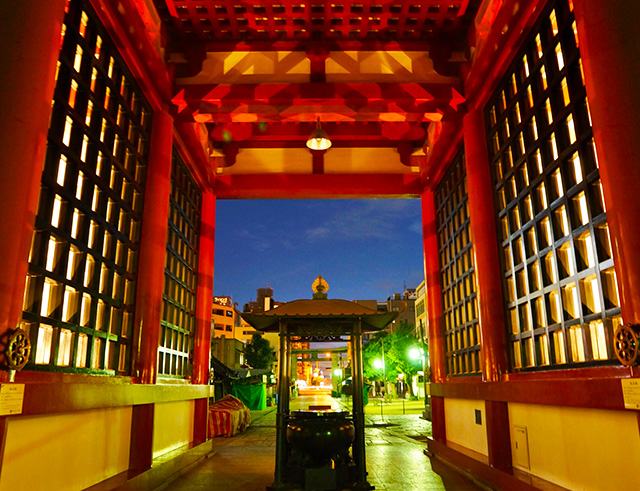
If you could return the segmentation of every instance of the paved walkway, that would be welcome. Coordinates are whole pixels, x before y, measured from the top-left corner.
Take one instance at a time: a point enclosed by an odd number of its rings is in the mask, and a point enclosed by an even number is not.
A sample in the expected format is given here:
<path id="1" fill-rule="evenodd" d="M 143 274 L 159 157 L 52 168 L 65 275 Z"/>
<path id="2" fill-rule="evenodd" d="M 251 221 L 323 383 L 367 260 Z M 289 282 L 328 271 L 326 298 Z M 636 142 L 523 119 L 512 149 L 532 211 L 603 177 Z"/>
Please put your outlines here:
<path id="1" fill-rule="evenodd" d="M 445 466 L 436 464 L 438 474 L 433 469 L 430 461 L 423 453 L 425 437 L 431 433 L 431 425 L 417 414 L 380 416 L 367 411 L 366 419 L 367 425 L 365 432 L 369 482 L 379 491 L 415 491 L 438 490 L 470 491 L 480 489 L 471 482 Z M 275 408 L 269 408 L 265 411 L 253 412 L 253 424 L 243 433 L 231 438 L 218 438 L 214 440 L 215 454 L 166 488 L 178 491 L 264 491 L 266 486 L 272 483 L 275 458 Z M 291 410 L 307 409 L 309 405 L 322 405 L 331 404 L 335 410 L 345 409 L 342 403 L 325 396 L 301 396 L 291 402 Z"/>

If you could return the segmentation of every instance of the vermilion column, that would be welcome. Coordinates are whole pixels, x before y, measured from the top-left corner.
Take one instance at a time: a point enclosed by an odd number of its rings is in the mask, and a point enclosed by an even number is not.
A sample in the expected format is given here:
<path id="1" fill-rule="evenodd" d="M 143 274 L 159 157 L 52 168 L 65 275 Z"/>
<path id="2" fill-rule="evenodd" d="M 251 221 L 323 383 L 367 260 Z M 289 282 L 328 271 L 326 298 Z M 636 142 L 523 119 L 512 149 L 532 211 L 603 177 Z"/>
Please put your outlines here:
<path id="1" fill-rule="evenodd" d="M 422 195 L 422 214 L 423 242 L 425 261 L 425 281 L 428 331 L 429 335 L 429 351 L 431 375 L 431 381 L 435 383 L 443 383 L 446 377 L 445 356 L 445 341 L 443 336 L 441 279 L 438 248 L 437 226 L 435 200 L 434 194 L 431 189 L 425 189 Z M 431 396 L 431 405 L 433 438 L 444 443 L 446 439 L 446 433 L 444 413 L 444 397 Z"/>
<path id="2" fill-rule="evenodd" d="M 214 259 L 215 219 L 216 198 L 211 190 L 205 190 L 202 195 L 201 220 L 199 241 L 198 264 L 198 275 L 196 301 L 196 330 L 194 340 L 194 355 L 192 384 L 208 384 L 210 365 L 211 337 L 211 319 L 213 284 Z M 204 442 L 207 438 L 208 399 L 197 399 L 195 403 L 194 444 Z"/>
<path id="3" fill-rule="evenodd" d="M 0 220 L 3 238 L 0 243 L 0 334 L 18 325 L 21 317 L 23 296 L 28 265 L 28 255 L 32 238 L 46 148 L 49 123 L 55 80 L 55 68 L 59 53 L 61 30 L 64 14 L 65 0 L 22 0 L 18 2 L 0 2 L 0 29 L 2 41 L 0 47 L 0 145 L 2 151 L 2 162 L 0 166 Z"/>
<path id="4" fill-rule="evenodd" d="M 171 173 L 173 130 L 173 120 L 166 112 L 156 111 L 153 117 L 149 159 L 148 161 L 138 268 L 137 281 L 135 322 L 134 373 L 140 383 L 155 383 L 157 376 L 157 352 L 159 341 L 167 241 L 168 234 L 169 202 L 171 190 Z"/>
<path id="5" fill-rule="evenodd" d="M 478 300 L 481 347 L 482 376 L 484 381 L 496 382 L 500 380 L 500 376 L 507 371 L 506 337 L 503 294 L 501 281 L 502 275 L 499 256 L 495 209 L 493 199 L 493 189 L 490 171 L 484 122 L 481 110 L 473 110 L 464 117 L 463 124 L 468 201 L 470 218 L 470 226 L 474 250 Z M 511 449 L 507 403 L 503 401 L 485 401 L 489 464 L 493 467 L 509 472 L 512 468 Z"/>
<path id="6" fill-rule="evenodd" d="M 435 199 L 433 191 L 427 188 L 422 195 L 422 218 L 425 273 L 425 284 L 427 308 L 427 316 L 429 340 L 429 349 L 431 376 L 431 382 L 442 383 L 446 378 L 445 357 L 445 343 L 443 334 L 442 317 L 443 310 L 442 305 L 441 279 L 439 259 Z"/>
<path id="7" fill-rule="evenodd" d="M 621 301 L 622 317 L 626 323 L 640 323 L 640 220 L 640 100 L 640 45 L 637 41 L 640 10 L 640 2 L 624 0 L 581 0 L 573 1 L 581 55 L 604 196 Z"/>
<path id="8" fill-rule="evenodd" d="M 166 112 L 156 111 L 153 116 L 149 158 L 148 161 L 137 279 L 133 373 L 141 384 L 155 384 L 157 377 L 157 362 L 164 281 L 164 276 L 171 184 L 172 143 L 173 139 L 173 120 Z M 143 404 L 133 406 L 129 465 L 132 472 L 141 472 L 151 467 L 153 451 L 153 436 L 154 404 Z"/>
<path id="9" fill-rule="evenodd" d="M 507 372 L 506 337 L 502 283 L 502 274 L 499 255 L 495 209 L 493 199 L 493 189 L 490 171 L 483 116 L 481 110 L 473 110 L 464 117 L 463 124 L 468 200 L 470 219 L 470 226 L 473 243 L 478 296 L 479 319 L 481 343 L 482 378 L 487 381 L 499 381 L 501 374 Z"/>

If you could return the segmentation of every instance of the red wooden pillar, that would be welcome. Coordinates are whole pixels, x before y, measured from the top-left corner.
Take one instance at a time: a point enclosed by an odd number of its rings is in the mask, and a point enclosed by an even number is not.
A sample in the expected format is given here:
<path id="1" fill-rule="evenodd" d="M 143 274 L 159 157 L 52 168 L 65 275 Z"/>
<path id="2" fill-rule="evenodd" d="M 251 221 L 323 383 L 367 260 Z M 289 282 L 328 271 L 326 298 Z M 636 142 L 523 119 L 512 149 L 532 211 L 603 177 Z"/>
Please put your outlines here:
<path id="1" fill-rule="evenodd" d="M 478 299 L 481 351 L 482 375 L 484 381 L 497 382 L 508 369 L 506 347 L 506 331 L 504 315 L 504 303 L 502 287 L 495 209 L 493 201 L 493 190 L 483 116 L 482 111 L 476 109 L 465 115 L 463 122 L 468 199 L 471 233 L 473 240 Z M 489 463 L 492 467 L 511 472 L 512 466 L 508 411 L 508 404 L 503 401 L 485 401 L 485 405 Z"/>
<path id="2" fill-rule="evenodd" d="M 484 381 L 497 382 L 508 369 L 505 317 L 496 221 L 496 216 L 493 198 L 493 190 L 483 116 L 482 111 L 476 109 L 465 115 L 463 122 L 468 198 L 471 233 L 473 240 L 478 297 L 479 319 L 481 342 L 482 377 Z M 489 464 L 493 467 L 509 472 L 512 470 L 511 446 L 507 403 L 503 401 L 485 401 Z"/>
<path id="3" fill-rule="evenodd" d="M 157 363 L 166 255 L 166 245 L 168 233 L 169 203 L 171 188 L 171 174 L 173 127 L 173 119 L 165 111 L 156 111 L 153 116 L 150 150 L 147 171 L 137 280 L 134 347 L 133 374 L 141 384 L 155 384 L 157 377 Z M 154 406 L 152 403 L 133 406 L 130 452 L 130 470 L 138 472 L 150 468 L 152 463 Z"/>
<path id="4" fill-rule="evenodd" d="M 431 382 L 438 383 L 443 383 L 446 377 L 445 354 L 445 342 L 443 334 L 442 317 L 442 304 L 441 281 L 438 246 L 436 210 L 434 192 L 430 189 L 425 189 L 422 195 L 422 216 L 423 242 L 425 261 L 425 281 L 429 343 L 429 352 L 431 375 Z M 444 442 L 445 438 L 444 401 L 443 397 L 431 396 L 433 434 L 435 439 Z"/>
<path id="5" fill-rule="evenodd" d="M 445 380 L 446 375 L 445 358 L 445 341 L 443 336 L 442 315 L 442 304 L 441 281 L 438 246 L 436 210 L 434 192 L 426 188 L 422 195 L 422 214 L 423 242 L 425 261 L 425 284 L 427 308 L 427 317 L 429 340 L 429 348 L 431 375 L 432 382 L 441 383 Z"/>
<path id="6" fill-rule="evenodd" d="M 162 110 L 154 113 L 147 171 L 137 281 L 135 324 L 136 329 L 134 353 L 134 374 L 140 383 L 152 384 L 156 382 L 157 374 L 157 349 L 159 344 L 160 326 L 163 301 L 164 275 L 166 256 L 166 246 L 168 234 L 169 204 L 171 189 L 171 173 L 173 130 L 173 119 Z"/>
<path id="7" fill-rule="evenodd" d="M 196 301 L 196 329 L 194 341 L 194 356 L 192 384 L 208 384 L 210 365 L 211 337 L 211 319 L 213 284 L 214 259 L 215 219 L 216 197 L 209 188 L 203 192 L 202 201 L 198 264 L 198 275 Z M 194 444 L 205 442 L 207 438 L 208 399 L 197 399 L 195 403 Z"/>
<path id="8" fill-rule="evenodd" d="M 495 208 L 493 200 L 493 187 L 491 178 L 483 117 L 481 110 L 473 110 L 464 117 L 463 124 L 469 212 L 470 216 L 470 226 L 473 243 L 478 294 L 479 322 L 480 326 L 482 375 L 485 381 L 499 381 L 501 375 L 507 371 L 506 338 L 501 268 L 499 255 Z"/>
<path id="9" fill-rule="evenodd" d="M 637 198 L 640 193 L 640 65 L 640 46 L 637 41 L 637 20 L 640 15 L 640 2 L 631 2 L 627 0 L 582 0 L 573 2 L 586 87 L 592 121 L 593 131 L 600 167 L 600 172 L 621 302 L 622 317 L 626 323 L 640 323 L 640 213 L 640 202 Z"/>
<path id="10" fill-rule="evenodd" d="M 2 165 L 0 169 L 0 220 L 3 238 L 0 243 L 0 334 L 18 325 L 21 317 L 25 280 L 28 268 L 28 256 L 32 238 L 46 148 L 50 114 L 55 82 L 55 68 L 59 53 L 61 31 L 66 0 L 24 0 L 17 2 L 0 2 L 0 31 L 2 35 L 0 46 L 0 109 L 0 147 L 2 151 Z"/>

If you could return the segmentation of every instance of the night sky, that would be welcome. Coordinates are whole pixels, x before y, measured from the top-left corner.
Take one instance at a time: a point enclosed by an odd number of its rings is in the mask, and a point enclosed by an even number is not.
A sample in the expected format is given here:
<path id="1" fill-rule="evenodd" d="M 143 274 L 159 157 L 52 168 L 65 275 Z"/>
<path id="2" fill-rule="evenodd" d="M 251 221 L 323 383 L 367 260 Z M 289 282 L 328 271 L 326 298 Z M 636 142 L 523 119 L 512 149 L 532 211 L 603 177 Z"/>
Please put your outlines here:
<path id="1" fill-rule="evenodd" d="M 319 273 L 329 282 L 329 298 L 384 300 L 394 292 L 401 292 L 405 287 L 416 287 L 423 279 L 420 199 L 392 199 L 376 200 L 362 200 L 219 200 L 217 204 L 215 254 L 214 295 L 219 296 L 231 296 L 241 310 L 246 302 L 255 299 L 257 287 L 270 287 L 274 289 L 274 297 L 278 302 L 311 297 L 311 284 Z"/>

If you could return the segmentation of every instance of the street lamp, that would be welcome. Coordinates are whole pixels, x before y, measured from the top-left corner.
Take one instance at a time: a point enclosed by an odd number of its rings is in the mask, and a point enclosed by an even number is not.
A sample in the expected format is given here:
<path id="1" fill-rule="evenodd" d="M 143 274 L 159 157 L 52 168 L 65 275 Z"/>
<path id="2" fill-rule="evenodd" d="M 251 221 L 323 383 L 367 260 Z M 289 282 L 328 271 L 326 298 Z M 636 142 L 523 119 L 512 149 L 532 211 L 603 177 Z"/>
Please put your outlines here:
<path id="1" fill-rule="evenodd" d="M 424 355 L 424 350 L 421 348 L 415 347 L 411 347 L 409 350 L 408 354 L 410 359 L 413 360 L 422 360 Z"/>

